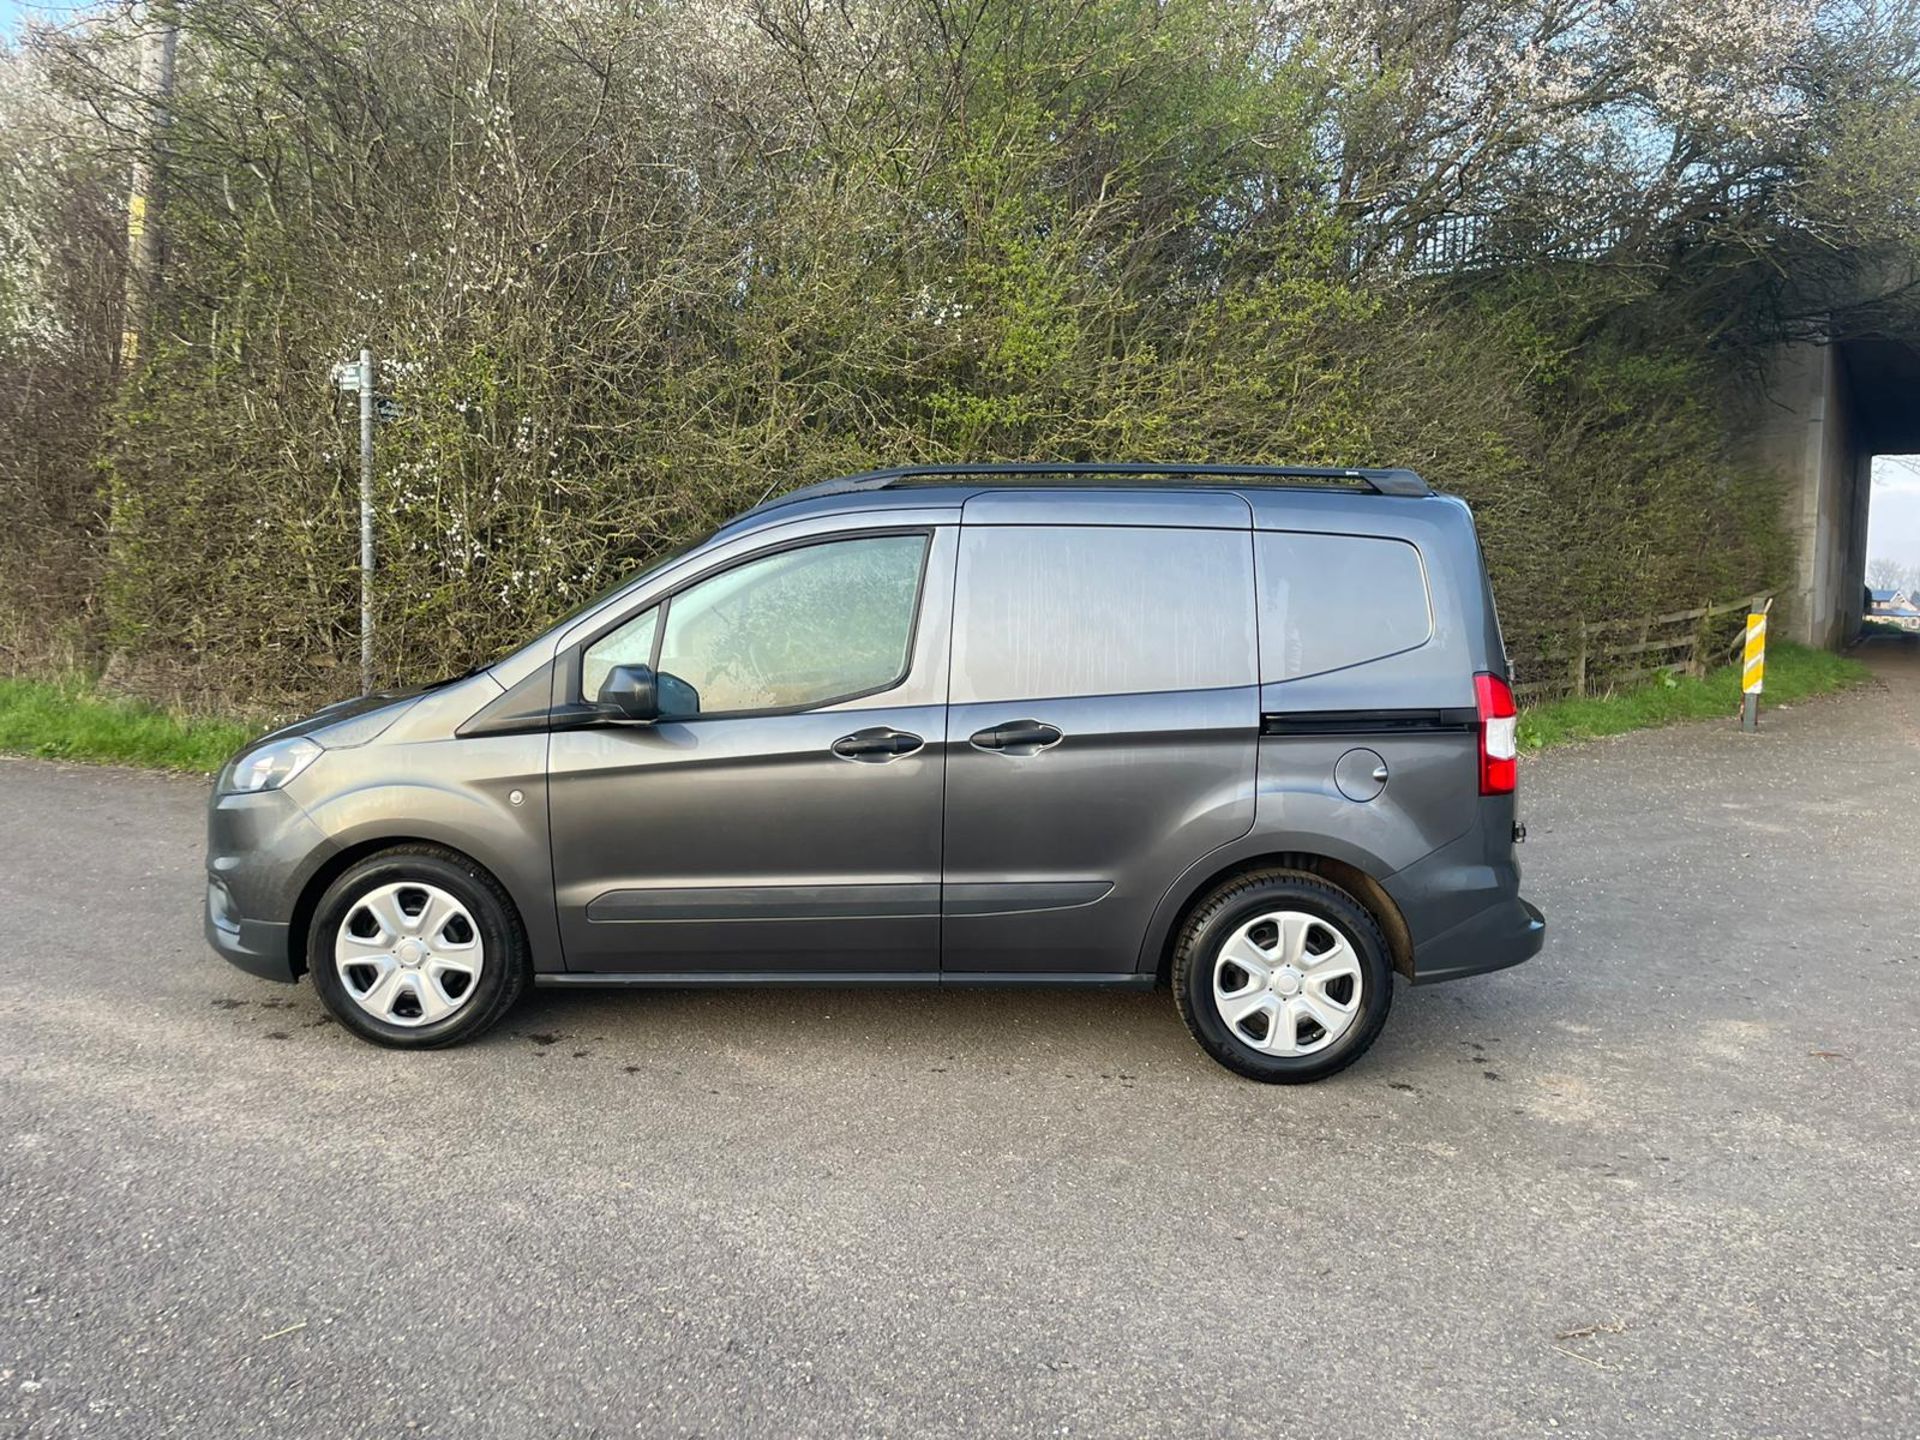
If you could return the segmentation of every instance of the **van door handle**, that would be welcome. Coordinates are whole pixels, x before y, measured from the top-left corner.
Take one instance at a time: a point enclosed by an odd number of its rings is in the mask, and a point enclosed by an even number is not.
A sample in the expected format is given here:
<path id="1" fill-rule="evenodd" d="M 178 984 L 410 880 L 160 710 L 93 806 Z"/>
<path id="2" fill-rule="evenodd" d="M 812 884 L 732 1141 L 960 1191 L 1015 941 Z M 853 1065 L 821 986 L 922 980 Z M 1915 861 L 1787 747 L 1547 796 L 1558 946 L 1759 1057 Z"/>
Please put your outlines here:
<path id="1" fill-rule="evenodd" d="M 974 748 L 1012 754 L 1032 754 L 1059 743 L 1064 734 L 1053 725 L 1028 719 L 1023 719 L 979 730 L 969 738 Z"/>
<path id="2" fill-rule="evenodd" d="M 831 746 L 832 752 L 842 758 L 869 763 L 881 763 L 913 753 L 924 747 L 924 741 L 920 736 L 883 727 L 860 731 L 838 739 Z"/>

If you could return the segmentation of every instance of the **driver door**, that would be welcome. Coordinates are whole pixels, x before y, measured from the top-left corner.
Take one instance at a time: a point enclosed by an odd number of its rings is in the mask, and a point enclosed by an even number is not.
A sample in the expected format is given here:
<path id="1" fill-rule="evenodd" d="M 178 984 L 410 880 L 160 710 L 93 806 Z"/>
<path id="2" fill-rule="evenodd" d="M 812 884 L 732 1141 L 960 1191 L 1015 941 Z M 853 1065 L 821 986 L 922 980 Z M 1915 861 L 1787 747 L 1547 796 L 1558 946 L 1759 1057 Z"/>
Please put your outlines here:
<path id="1" fill-rule="evenodd" d="M 954 551 L 953 526 L 918 526 L 811 534 L 724 561 L 576 643 L 557 668 L 568 702 L 591 698 L 611 665 L 645 663 L 691 687 L 690 713 L 553 733 L 549 761 L 553 861 L 562 938 L 569 970 L 665 977 L 799 978 L 847 972 L 927 978 L 938 975 L 946 668 Z"/>

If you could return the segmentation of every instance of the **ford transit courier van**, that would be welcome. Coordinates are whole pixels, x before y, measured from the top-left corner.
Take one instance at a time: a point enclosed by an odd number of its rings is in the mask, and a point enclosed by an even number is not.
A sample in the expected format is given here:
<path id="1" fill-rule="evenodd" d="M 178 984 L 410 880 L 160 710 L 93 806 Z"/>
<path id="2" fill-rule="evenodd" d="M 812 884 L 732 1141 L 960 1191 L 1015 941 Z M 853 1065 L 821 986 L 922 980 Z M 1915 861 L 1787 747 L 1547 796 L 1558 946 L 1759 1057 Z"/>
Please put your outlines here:
<path id="1" fill-rule="evenodd" d="M 1468 510 L 1407 472 L 1060 464 L 896 470 L 813 485 L 756 508 L 585 607 L 507 658 L 453 682 L 339 704 L 262 739 L 222 769 L 210 806 L 206 936 L 245 971 L 285 982 L 306 974 L 339 1022 L 374 1043 L 423 1049 L 477 1036 L 531 985 L 904 984 L 1170 987 L 1184 1022 L 1215 1060 L 1257 1081 L 1312 1081 L 1352 1063 L 1381 1030 L 1398 976 L 1418 985 L 1510 966 L 1539 951 L 1544 920 L 1518 893 L 1514 702 L 1491 594 Z"/>

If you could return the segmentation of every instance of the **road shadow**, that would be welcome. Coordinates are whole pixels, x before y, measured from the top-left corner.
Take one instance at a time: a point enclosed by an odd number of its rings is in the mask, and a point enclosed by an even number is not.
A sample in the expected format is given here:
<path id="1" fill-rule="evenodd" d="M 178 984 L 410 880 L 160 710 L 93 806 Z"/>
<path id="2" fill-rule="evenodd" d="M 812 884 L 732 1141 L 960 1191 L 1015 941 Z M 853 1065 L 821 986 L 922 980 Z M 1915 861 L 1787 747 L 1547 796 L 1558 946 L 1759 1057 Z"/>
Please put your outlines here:
<path id="1" fill-rule="evenodd" d="M 701 1057 L 748 1048 L 797 1062 L 813 1054 L 856 1065 L 889 1065 L 916 1058 L 1006 1069 L 1103 1070 L 1131 1066 L 1222 1075 L 1187 1032 L 1169 990 L 1133 991 L 1040 986 L 999 989 L 857 987 L 836 989 L 764 988 L 536 991 L 505 1020 L 491 1043 L 532 1046 L 572 1055 L 579 1050 Z M 1452 1065 L 1464 1059 L 1462 1051 L 1511 1034 L 1552 1032 L 1546 1023 L 1559 1013 L 1548 989 L 1516 971 L 1426 988 L 1397 983 L 1393 1010 L 1363 1069 Z"/>
<path id="2" fill-rule="evenodd" d="M 506 1038 L 545 1047 L 599 1045 L 656 1054 L 678 1050 L 696 1057 L 743 1046 L 795 1056 L 814 1051 L 846 1061 L 898 1062 L 906 1052 L 992 1064 L 1115 1062 L 1123 1058 L 1180 1058 L 1192 1046 L 1168 993 L 1043 987 L 996 990 L 901 987 L 804 988 L 771 986 L 738 988 L 537 990 L 502 1023 Z"/>
<path id="3" fill-rule="evenodd" d="M 488 1034 L 449 1053 L 474 1055 L 522 1052 L 545 1059 L 664 1063 L 694 1070 L 771 1060 L 798 1070 L 962 1067 L 1017 1073 L 1094 1075 L 1137 1070 L 1231 1079 L 1190 1038 L 1167 987 L 1147 991 L 1068 987 L 767 987 L 534 989 Z M 1541 983 L 1549 956 L 1524 968 L 1433 987 L 1414 987 L 1397 980 L 1393 1009 L 1383 1033 L 1352 1073 L 1390 1080 L 1399 1072 L 1465 1063 L 1503 1035 L 1554 1033 L 1550 1022 L 1566 1002 Z M 293 988 L 261 984 L 205 997 L 220 1027 L 320 1051 L 362 1045 L 327 1014 L 308 982 Z"/>

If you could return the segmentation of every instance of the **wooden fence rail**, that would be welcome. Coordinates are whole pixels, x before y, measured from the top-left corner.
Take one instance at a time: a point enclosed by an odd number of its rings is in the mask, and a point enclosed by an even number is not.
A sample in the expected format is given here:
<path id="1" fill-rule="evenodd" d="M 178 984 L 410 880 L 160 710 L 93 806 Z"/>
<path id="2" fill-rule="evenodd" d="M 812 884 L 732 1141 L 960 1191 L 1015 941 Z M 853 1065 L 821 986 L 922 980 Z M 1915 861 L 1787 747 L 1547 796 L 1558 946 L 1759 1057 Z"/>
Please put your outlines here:
<path id="1" fill-rule="evenodd" d="M 1509 641 L 1509 658 L 1514 670 L 1516 695 L 1525 701 L 1566 695 L 1587 696 L 1663 674 L 1703 675 L 1715 662 L 1731 659 L 1744 634 L 1744 615 L 1766 603 L 1768 591 L 1725 602 L 1640 618 L 1573 622 L 1569 628 L 1552 630 L 1541 627 Z"/>

